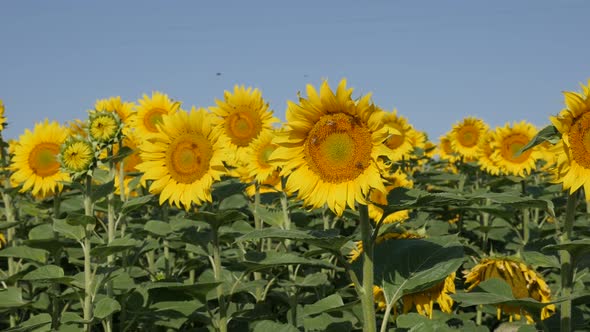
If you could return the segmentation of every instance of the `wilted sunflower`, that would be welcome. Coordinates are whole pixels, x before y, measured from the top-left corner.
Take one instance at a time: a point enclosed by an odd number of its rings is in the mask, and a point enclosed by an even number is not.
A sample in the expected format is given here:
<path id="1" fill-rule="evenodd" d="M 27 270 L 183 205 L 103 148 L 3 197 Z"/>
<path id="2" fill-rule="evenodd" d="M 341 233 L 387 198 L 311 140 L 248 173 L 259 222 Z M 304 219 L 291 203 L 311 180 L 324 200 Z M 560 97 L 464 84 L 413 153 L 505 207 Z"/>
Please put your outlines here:
<path id="1" fill-rule="evenodd" d="M 170 205 L 175 204 L 178 208 L 182 204 L 187 211 L 193 202 L 200 205 L 203 201 L 211 201 L 211 186 L 214 181 L 219 180 L 225 171 L 223 161 L 225 157 L 223 147 L 226 143 L 213 126 L 211 119 L 212 115 L 201 109 L 197 110 L 193 108 L 190 113 L 182 110 L 174 114 L 162 117 L 162 121 L 159 125 L 159 131 L 153 135 L 151 141 L 144 141 L 140 148 L 140 156 L 143 162 L 135 167 L 144 173 L 143 177 L 147 180 L 154 180 L 149 189 L 151 193 L 159 194 L 160 205 L 168 200 Z"/>
<path id="2" fill-rule="evenodd" d="M 236 85 L 233 92 L 225 91 L 223 100 L 215 100 L 217 106 L 209 109 L 219 117 L 215 120 L 215 124 L 221 127 L 221 134 L 228 138 L 229 142 L 229 156 L 235 156 L 235 160 L 230 160 L 231 164 L 240 163 L 244 163 L 247 156 L 247 149 L 261 133 L 272 130 L 272 123 L 278 121 L 268 109 L 268 104 L 262 97 L 260 90 Z"/>
<path id="3" fill-rule="evenodd" d="M 589 95 L 590 81 L 588 86 L 582 85 L 583 93 L 569 92 L 564 92 L 566 108 L 560 112 L 557 116 L 549 118 L 553 124 L 562 135 L 563 147 L 564 154 L 567 159 L 567 167 L 561 169 L 561 171 L 556 173 L 556 182 L 563 184 L 564 191 L 568 189 L 570 193 L 574 193 L 577 189 L 583 186 L 585 193 L 590 193 L 590 97 Z M 590 194 L 585 196 L 590 199 Z"/>
<path id="4" fill-rule="evenodd" d="M 299 98 L 299 105 L 288 101 L 287 120 L 287 129 L 275 140 L 279 146 L 272 155 L 270 159 L 284 162 L 283 174 L 290 174 L 286 183 L 286 191 L 290 193 L 297 192 L 298 197 L 303 200 L 305 205 L 318 208 L 325 204 L 338 215 L 342 214 L 347 205 L 354 210 L 356 202 L 367 204 L 367 196 L 372 188 L 382 191 L 386 191 L 376 161 L 379 156 L 387 155 L 389 149 L 382 143 L 388 135 L 387 128 L 382 126 L 380 112 L 370 101 L 370 95 L 366 95 L 356 101 L 352 99 L 352 89 L 346 87 L 346 80 L 342 80 L 334 94 L 326 81 L 322 84 L 319 95 L 312 85 L 307 86 L 308 99 Z"/>
<path id="5" fill-rule="evenodd" d="M 542 157 L 538 147 L 534 147 L 518 155 L 518 153 L 537 133 L 535 126 L 522 120 L 520 123 L 515 123 L 511 126 L 508 122 L 504 127 L 499 127 L 494 131 L 491 145 L 494 150 L 491 156 L 492 159 L 503 173 L 518 176 L 524 176 L 536 168 L 536 162 Z"/>
<path id="6" fill-rule="evenodd" d="M 65 141 L 68 135 L 68 131 L 56 122 L 50 122 L 46 119 L 45 122 L 36 124 L 32 132 L 27 129 L 24 134 L 20 136 L 10 167 L 14 172 L 11 177 L 11 180 L 22 185 L 21 193 L 30 189 L 34 196 L 46 196 L 62 190 L 63 186 L 62 182 L 70 180 L 68 174 L 60 170 L 60 165 L 57 159 L 60 149 L 61 144 Z"/>
<path id="7" fill-rule="evenodd" d="M 95 111 L 102 112 L 109 112 L 117 114 L 121 122 L 128 126 L 134 113 L 135 104 L 131 102 L 123 102 L 120 96 L 116 97 L 112 97 L 105 99 L 100 99 L 96 101 L 95 106 Z"/>
<path id="8" fill-rule="evenodd" d="M 449 138 L 453 151 L 454 151 L 464 158 L 464 161 L 472 161 L 477 159 L 479 150 L 478 146 L 482 141 L 488 130 L 488 125 L 483 120 L 472 117 L 467 117 L 460 122 L 456 123 L 450 133 Z"/>
<path id="9" fill-rule="evenodd" d="M 397 171 L 391 174 L 384 174 L 383 176 L 387 182 L 385 185 L 385 192 L 381 192 L 377 190 L 371 191 L 369 199 L 373 204 L 368 204 L 369 217 L 375 221 L 378 222 L 388 223 L 401 222 L 409 218 L 409 210 L 405 210 L 397 211 L 386 216 L 381 220 L 383 216 L 383 209 L 374 204 L 384 205 L 388 205 L 387 195 L 392 189 L 400 187 L 409 188 L 413 188 L 413 182 L 406 177 L 408 176 L 399 169 Z"/>
<path id="10" fill-rule="evenodd" d="M 87 172 L 95 161 L 94 148 L 90 142 L 84 138 L 70 138 L 62 145 L 59 159 L 64 170 L 72 174 L 82 174 Z"/>
<path id="11" fill-rule="evenodd" d="M 479 150 L 479 155 L 478 162 L 480 169 L 492 175 L 499 175 L 500 171 L 500 168 L 497 164 L 492 158 L 492 154 L 494 153 L 494 149 L 492 145 L 493 136 L 493 132 L 489 132 L 484 135 L 478 146 Z"/>
<path id="12" fill-rule="evenodd" d="M 484 258 L 466 274 L 466 283 L 472 284 L 468 287 L 467 291 L 471 290 L 484 281 L 493 278 L 497 278 L 503 280 L 511 287 L 513 296 L 517 299 L 524 298 L 531 298 L 543 303 L 551 302 L 551 291 L 543 279 L 541 275 L 525 264 L 515 259 L 499 258 Z M 503 305 L 499 305 L 497 309 L 497 315 L 500 320 L 502 310 L 510 316 L 510 320 L 514 319 L 520 320 L 522 314 L 529 322 L 533 322 L 532 316 L 525 310 L 519 307 Z M 541 312 L 541 319 L 545 319 L 551 316 L 555 311 L 555 305 L 551 304 L 544 307 Z"/>
<path id="13" fill-rule="evenodd" d="M 159 92 L 153 92 L 151 97 L 144 94 L 142 99 L 138 100 L 138 104 L 135 115 L 132 118 L 131 123 L 137 134 L 144 139 L 148 139 L 158 131 L 157 125 L 161 122 L 163 116 L 174 114 L 180 108 L 180 102 L 171 100 L 167 95 Z"/>
<path id="14" fill-rule="evenodd" d="M 4 112 L 5 114 L 5 107 L 3 102 L 0 98 L 0 131 L 2 131 L 3 130 L 6 123 L 6 118 Z"/>

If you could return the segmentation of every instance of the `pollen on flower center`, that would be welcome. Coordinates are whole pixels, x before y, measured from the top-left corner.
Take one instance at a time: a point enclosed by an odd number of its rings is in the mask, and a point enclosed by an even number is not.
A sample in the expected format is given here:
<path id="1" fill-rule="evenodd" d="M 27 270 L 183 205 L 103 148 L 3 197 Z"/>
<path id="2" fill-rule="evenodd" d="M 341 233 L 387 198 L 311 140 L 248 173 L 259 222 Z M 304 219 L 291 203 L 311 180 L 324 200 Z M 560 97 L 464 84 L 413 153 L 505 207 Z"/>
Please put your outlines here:
<path id="1" fill-rule="evenodd" d="M 321 177 L 324 181 L 332 183 L 339 183 L 355 179 L 370 165 L 372 143 L 370 131 L 353 117 L 342 113 L 323 116 L 310 131 L 304 146 L 306 158 L 308 159 L 310 168 Z"/>
<path id="2" fill-rule="evenodd" d="M 190 133 L 186 133 L 174 139 L 166 153 L 166 160 L 171 177 L 178 182 L 189 184 L 201 178 L 209 170 L 209 164 L 212 154 L 212 149 L 211 145 L 207 139 L 201 135 Z"/>
<path id="3" fill-rule="evenodd" d="M 238 111 L 231 114 L 228 118 L 226 126 L 226 134 L 231 138 L 232 142 L 238 146 L 248 146 L 249 143 L 258 136 L 262 128 L 262 123 L 258 118 L 246 111 Z"/>
<path id="4" fill-rule="evenodd" d="M 56 158 L 56 157 L 59 152 L 59 145 L 52 143 L 40 143 L 34 147 L 29 155 L 28 161 L 31 168 L 35 174 L 44 177 L 50 176 L 58 172 L 60 165 Z"/>
<path id="5" fill-rule="evenodd" d="M 476 127 L 468 127 L 466 126 L 461 128 L 458 137 L 458 139 L 463 146 L 467 147 L 471 147 L 475 146 L 478 143 L 479 133 Z"/>

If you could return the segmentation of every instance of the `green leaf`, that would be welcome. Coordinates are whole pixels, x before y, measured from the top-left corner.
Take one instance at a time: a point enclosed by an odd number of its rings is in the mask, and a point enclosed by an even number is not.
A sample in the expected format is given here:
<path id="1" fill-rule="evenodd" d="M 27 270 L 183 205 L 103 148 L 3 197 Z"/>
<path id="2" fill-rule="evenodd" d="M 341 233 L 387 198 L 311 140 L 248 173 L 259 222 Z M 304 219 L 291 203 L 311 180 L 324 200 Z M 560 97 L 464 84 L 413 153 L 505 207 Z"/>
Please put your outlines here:
<path id="1" fill-rule="evenodd" d="M 290 324 L 283 324 L 268 320 L 264 320 L 262 321 L 258 321 L 253 324 L 254 325 L 253 332 L 266 332 L 270 331 L 277 332 L 299 332 L 299 330 Z"/>
<path id="2" fill-rule="evenodd" d="M 40 330 L 39 329 L 46 326 L 48 329 L 51 322 L 51 316 L 46 313 L 42 313 L 42 314 L 31 316 L 27 321 L 23 322 L 18 326 L 14 328 L 5 330 L 7 332 L 12 332 L 37 331 L 42 331 L 46 329 Z"/>
<path id="3" fill-rule="evenodd" d="M 125 215 L 126 215 L 135 210 L 140 208 L 144 205 L 151 201 L 151 199 L 155 196 L 151 195 L 144 195 L 146 196 L 141 196 L 130 199 L 128 201 L 124 202 L 121 209 L 121 213 Z"/>
<path id="4" fill-rule="evenodd" d="M 88 216 L 84 214 L 78 213 L 71 213 L 67 215 L 65 220 L 68 224 L 73 226 L 80 225 L 82 226 L 93 225 L 96 223 L 96 218 L 92 216 Z"/>
<path id="5" fill-rule="evenodd" d="M 561 138 L 561 134 L 554 125 L 548 125 L 537 133 L 537 135 L 515 154 L 515 158 L 519 156 L 526 151 L 546 141 L 552 144 L 556 144 Z"/>
<path id="6" fill-rule="evenodd" d="M 590 251 L 590 239 L 582 239 L 580 240 L 576 240 L 565 243 L 553 245 L 549 245 L 542 248 L 543 251 L 550 251 L 565 250 L 569 252 L 574 256 Z"/>
<path id="7" fill-rule="evenodd" d="M 48 251 L 41 249 L 37 249 L 26 246 L 16 246 L 14 247 L 10 247 L 0 250 L 0 257 L 10 257 L 27 259 L 41 263 L 46 263 Z"/>
<path id="8" fill-rule="evenodd" d="M 396 319 L 397 327 L 405 329 L 410 329 L 410 331 L 438 331 L 443 332 L 458 331 L 449 327 L 444 321 L 436 320 L 432 320 L 427 317 L 421 315 L 417 313 L 410 313 L 401 315 Z"/>
<path id="9" fill-rule="evenodd" d="M 245 259 L 243 263 L 251 268 L 250 270 L 254 271 L 278 266 L 293 265 L 297 264 L 317 266 L 334 269 L 336 267 L 321 260 L 311 259 L 305 258 L 293 253 L 269 252 L 263 252 L 251 251 L 246 253 L 244 257 Z"/>
<path id="10" fill-rule="evenodd" d="M 106 198 L 106 196 L 114 191 L 114 180 L 109 181 L 109 182 L 95 186 L 92 187 L 91 197 L 92 201 L 96 201 L 102 198 Z"/>
<path id="11" fill-rule="evenodd" d="M 113 314 L 113 313 L 121 310 L 121 306 L 120 306 L 119 302 L 114 299 L 108 297 L 104 297 L 96 303 L 93 313 L 95 318 L 102 320 Z"/>
<path id="12" fill-rule="evenodd" d="M 191 285 L 187 285 L 179 283 L 171 282 L 158 282 L 154 283 L 149 283 L 144 286 L 148 291 L 151 295 L 157 291 L 165 291 L 169 295 L 179 294 L 183 296 L 188 295 L 194 298 L 204 301 L 208 293 L 215 288 L 221 283 L 217 282 L 198 283 Z"/>
<path id="13" fill-rule="evenodd" d="M 118 163 L 134 153 L 134 150 L 127 146 L 123 146 L 118 150 L 117 154 L 111 157 L 109 157 L 105 158 L 104 162 L 107 163 L 109 162 Z"/>
<path id="14" fill-rule="evenodd" d="M 38 268 L 28 273 L 22 277 L 22 280 L 44 280 L 59 279 L 65 277 L 64 271 L 61 267 L 54 265 L 46 265 Z"/>
<path id="15" fill-rule="evenodd" d="M 233 194 L 223 199 L 219 205 L 219 210 L 238 209 L 245 207 L 248 203 L 248 201 L 246 198 L 243 193 L 239 192 L 234 194 Z"/>
<path id="16" fill-rule="evenodd" d="M 94 257 L 102 258 L 133 248 L 137 248 L 141 246 L 141 241 L 136 240 L 131 238 L 117 238 L 107 245 L 98 246 L 91 249 L 91 255 Z"/>
<path id="17" fill-rule="evenodd" d="M 156 312 L 167 311 L 172 311 L 180 313 L 187 318 L 189 316 L 204 305 L 203 303 L 197 300 L 192 300 L 190 301 L 164 301 L 155 303 L 149 307 Z"/>
<path id="18" fill-rule="evenodd" d="M 320 231 L 312 230 L 308 231 L 296 230 L 285 230 L 274 228 L 267 228 L 265 229 L 252 231 L 236 239 L 237 242 L 250 241 L 255 241 L 266 238 L 281 239 L 287 239 L 305 242 L 325 249 L 334 250 L 338 250 L 351 239 L 348 237 L 339 236 L 337 230 Z"/>
<path id="19" fill-rule="evenodd" d="M 162 221 L 156 220 L 150 220 L 145 224 L 144 229 L 147 231 L 151 233 L 161 237 L 165 237 L 172 232 L 171 226 L 167 223 Z"/>
<path id="20" fill-rule="evenodd" d="M 65 219 L 54 219 L 53 226 L 54 231 L 63 235 L 68 238 L 73 239 L 77 241 L 80 241 L 85 238 L 85 228 L 80 225 L 72 225 L 68 223 Z"/>
<path id="21" fill-rule="evenodd" d="M 328 296 L 312 304 L 304 306 L 304 315 L 309 316 L 317 314 L 328 311 L 335 308 L 340 307 L 344 305 L 343 301 L 340 295 L 336 294 L 331 294 L 333 295 Z"/>
<path id="22" fill-rule="evenodd" d="M 22 294 L 22 289 L 15 287 L 9 287 L 5 289 L 0 289 L 0 309 L 9 308 L 20 307 L 28 303 L 23 301 Z"/>

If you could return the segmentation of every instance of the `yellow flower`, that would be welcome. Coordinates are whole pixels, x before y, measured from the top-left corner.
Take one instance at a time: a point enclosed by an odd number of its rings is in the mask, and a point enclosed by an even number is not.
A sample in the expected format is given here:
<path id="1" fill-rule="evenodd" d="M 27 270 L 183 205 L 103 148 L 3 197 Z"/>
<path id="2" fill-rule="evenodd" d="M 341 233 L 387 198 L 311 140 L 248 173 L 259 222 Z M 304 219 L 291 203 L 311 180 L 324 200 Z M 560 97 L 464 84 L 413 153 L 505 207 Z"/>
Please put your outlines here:
<path id="1" fill-rule="evenodd" d="M 450 133 L 440 137 L 438 146 L 437 153 L 440 159 L 447 160 L 450 164 L 455 162 L 460 158 L 452 148 L 451 141 L 449 137 Z"/>
<path id="2" fill-rule="evenodd" d="M 228 91 L 224 91 L 224 100 L 215 100 L 217 106 L 209 109 L 219 117 L 215 120 L 215 124 L 221 127 L 222 134 L 230 141 L 228 147 L 230 156 L 235 156 L 235 160 L 230 160 L 230 164 L 240 163 L 244 163 L 247 156 L 247 149 L 263 132 L 272 130 L 272 123 L 278 121 L 268 109 L 268 104 L 262 97 L 261 90 L 235 85 L 233 94 Z"/>
<path id="3" fill-rule="evenodd" d="M 89 123 L 88 127 L 89 137 L 92 141 L 101 144 L 109 144 L 118 141 L 120 138 L 122 129 L 120 120 L 115 113 L 105 112 L 92 112 L 90 115 Z"/>
<path id="4" fill-rule="evenodd" d="M 151 98 L 144 94 L 142 99 L 138 100 L 137 113 L 131 118 L 131 123 L 137 134 L 144 139 L 150 139 L 154 134 L 158 133 L 157 125 L 160 124 L 164 115 L 171 115 L 177 112 L 180 106 L 180 102 L 171 100 L 167 95 L 159 92 L 153 92 Z"/>
<path id="5" fill-rule="evenodd" d="M 270 156 L 275 149 L 276 151 L 277 145 L 273 141 L 275 135 L 274 131 L 262 131 L 257 139 L 255 139 L 246 150 L 245 167 L 249 177 L 254 179 L 259 182 L 263 182 L 273 175 L 273 174 L 277 169 L 279 165 L 270 162 Z"/>
<path id="6" fill-rule="evenodd" d="M 401 160 L 405 156 L 409 155 L 414 148 L 413 142 L 411 141 L 410 136 L 415 135 L 415 131 L 411 125 L 408 122 L 406 118 L 397 114 L 397 110 L 394 109 L 392 113 L 385 113 L 384 111 L 382 121 L 385 127 L 393 129 L 395 133 L 390 133 L 384 143 L 390 151 L 386 156 L 393 162 Z"/>
<path id="7" fill-rule="evenodd" d="M 395 173 L 389 174 L 384 174 L 383 176 L 387 181 L 385 188 L 385 192 L 381 192 L 377 190 L 371 191 L 369 199 L 371 202 L 381 205 L 388 205 L 387 194 L 392 190 L 399 187 L 412 188 L 413 186 L 413 182 L 407 178 L 407 175 L 403 173 L 399 168 Z M 397 211 L 386 216 L 381 220 L 383 216 L 383 209 L 374 204 L 369 204 L 368 209 L 370 218 L 377 222 L 389 223 L 402 222 L 409 218 L 409 210 L 405 210 Z"/>
<path id="8" fill-rule="evenodd" d="M 537 132 L 536 128 L 532 124 L 522 121 L 519 123 L 514 123 L 512 127 L 508 122 L 504 127 L 500 127 L 495 130 L 491 141 L 491 145 L 494 151 L 489 159 L 493 160 L 503 173 L 518 176 L 524 176 L 536 168 L 536 163 L 542 156 L 539 150 L 538 146 L 528 150 L 517 156 L 517 154 L 529 141 L 533 139 Z"/>
<path id="9" fill-rule="evenodd" d="M 512 289 L 512 294 L 516 299 L 525 298 L 531 298 L 543 303 L 551 302 L 551 292 L 541 275 L 525 264 L 514 259 L 506 258 L 484 258 L 466 274 L 466 283 L 472 284 L 468 287 L 467 291 L 471 290 L 484 281 L 493 278 L 497 278 L 506 282 Z M 533 322 L 532 316 L 525 310 L 519 307 L 503 305 L 499 305 L 497 311 L 498 319 L 500 319 L 502 311 L 509 315 L 512 322 L 512 319 L 520 320 L 522 314 L 526 319 L 528 323 Z M 551 304 L 544 307 L 541 312 L 541 319 L 546 319 L 554 313 L 555 309 L 555 305 Z"/>
<path id="10" fill-rule="evenodd" d="M 60 165 L 57 159 L 61 145 L 67 137 L 68 131 L 56 122 L 50 122 L 46 120 L 42 123 L 37 123 L 32 131 L 27 129 L 24 134 L 20 136 L 19 141 L 14 155 L 12 158 L 10 169 L 14 172 L 11 177 L 14 182 L 22 185 L 21 193 L 30 190 L 34 196 L 46 196 L 62 190 L 63 186 L 62 182 L 68 182 L 69 178 L 68 174 L 60 170 Z"/>
<path id="11" fill-rule="evenodd" d="M 69 130 L 69 136 L 74 136 L 87 137 L 88 135 L 88 125 L 86 121 L 83 121 L 79 119 L 75 119 L 75 120 L 68 121 L 64 126 Z"/>
<path id="12" fill-rule="evenodd" d="M 129 125 L 131 118 L 134 113 L 134 109 L 135 105 L 131 102 L 123 102 L 120 96 L 115 97 L 111 97 L 106 99 L 100 99 L 96 101 L 95 106 L 95 111 L 100 112 L 109 112 L 117 114 L 120 121 L 126 125 Z"/>
<path id="13" fill-rule="evenodd" d="M 500 175 L 500 168 L 496 162 L 492 158 L 492 154 L 494 153 L 494 149 L 492 145 L 493 136 L 493 132 L 489 132 L 484 135 L 478 146 L 479 150 L 479 156 L 478 161 L 480 169 L 492 175 Z"/>
<path id="14" fill-rule="evenodd" d="M 141 143 L 141 140 L 135 132 L 129 132 L 123 140 L 122 145 L 129 148 L 134 151 L 130 155 L 126 156 L 122 162 L 123 166 L 124 178 L 123 182 L 124 186 L 124 192 L 126 196 L 130 195 L 134 188 L 130 188 L 131 182 L 138 176 L 133 173 L 137 173 L 140 171 L 136 168 L 142 161 L 140 154 L 139 147 Z M 120 193 L 120 178 L 118 174 L 115 178 L 115 193 Z M 139 183 L 143 188 L 147 185 L 144 177 L 140 177 Z M 114 155 L 117 155 L 119 149 L 118 145 L 115 145 L 113 151 Z M 116 171 L 119 172 L 121 162 L 116 164 Z"/>
<path id="15" fill-rule="evenodd" d="M 259 194 L 283 192 L 282 182 L 280 174 L 278 170 L 276 170 L 265 180 L 259 183 Z M 256 190 L 255 184 L 252 184 L 247 187 L 245 191 L 248 196 L 252 198 L 255 194 Z"/>
<path id="16" fill-rule="evenodd" d="M 6 123 L 5 113 L 5 107 L 3 102 L 0 98 L 0 130 L 1 132 L 4 128 Z"/>
<path id="17" fill-rule="evenodd" d="M 562 183 L 564 190 L 569 190 L 571 194 L 583 185 L 585 193 L 590 193 L 590 139 L 590 99 L 589 94 L 590 81 L 588 86 L 582 86 L 584 93 L 568 92 L 564 92 L 565 98 L 566 109 L 562 110 L 557 116 L 549 118 L 553 124 L 562 135 L 562 146 L 567 166 L 563 168 L 557 173 L 556 182 Z M 590 195 L 586 195 L 586 199 L 590 199 Z"/>
<path id="18" fill-rule="evenodd" d="M 70 173 L 78 173 L 88 171 L 94 160 L 94 148 L 87 140 L 79 138 L 78 139 L 74 138 L 67 141 L 62 145 L 60 156 L 60 160 L 63 168 Z"/>
<path id="19" fill-rule="evenodd" d="M 478 146 L 482 141 L 488 130 L 488 125 L 483 120 L 472 117 L 467 117 L 460 122 L 454 125 L 449 137 L 452 149 L 467 161 L 476 160 L 478 157 Z"/>
<path id="20" fill-rule="evenodd" d="M 311 84 L 307 86 L 308 99 L 299 98 L 299 104 L 288 102 L 287 119 L 287 129 L 275 140 L 279 146 L 271 156 L 271 160 L 285 162 L 282 175 L 289 175 L 286 184 L 286 192 L 291 193 L 297 192 L 298 197 L 303 200 L 305 205 L 317 208 L 326 205 L 338 215 L 342 215 L 346 206 L 355 209 L 355 203 L 366 204 L 369 191 L 374 188 L 381 191 L 385 190 L 376 160 L 381 156 L 387 155 L 389 149 L 382 143 L 387 138 L 387 129 L 382 126 L 380 112 L 370 101 L 370 94 L 355 101 L 351 97 L 352 89 L 346 87 L 346 80 L 342 80 L 334 94 L 325 80 L 319 94 Z"/>
<path id="21" fill-rule="evenodd" d="M 228 143 L 219 134 L 218 130 L 212 126 L 211 115 L 202 109 L 197 110 L 193 108 L 190 113 L 182 110 L 174 114 L 162 117 L 162 123 L 158 126 L 161 130 L 152 136 L 152 140 L 144 141 L 140 148 L 140 156 L 143 162 L 135 167 L 144 173 L 143 177 L 147 180 L 154 180 L 149 189 L 150 193 L 159 194 L 159 203 L 162 204 L 168 200 L 170 205 L 175 204 L 178 208 L 182 204 L 187 211 L 193 202 L 199 206 L 203 201 L 211 201 L 211 186 L 213 182 L 219 180 L 226 170 L 223 164 L 224 154 L 223 146 Z"/>
<path id="22" fill-rule="evenodd" d="M 0 249 L 5 247 L 7 242 L 3 233 L 1 231 L 0 233 Z"/>

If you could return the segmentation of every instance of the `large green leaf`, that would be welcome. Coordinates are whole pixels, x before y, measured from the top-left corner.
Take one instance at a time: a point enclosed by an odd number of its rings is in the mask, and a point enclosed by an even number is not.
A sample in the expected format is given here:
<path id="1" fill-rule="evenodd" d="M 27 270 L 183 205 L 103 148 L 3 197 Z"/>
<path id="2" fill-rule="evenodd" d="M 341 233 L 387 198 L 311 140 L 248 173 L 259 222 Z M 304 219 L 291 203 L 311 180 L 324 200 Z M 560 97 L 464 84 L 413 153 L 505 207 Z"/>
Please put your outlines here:
<path id="1" fill-rule="evenodd" d="M 20 307 L 28 303 L 23 300 L 22 293 L 22 289 L 15 287 L 9 287 L 5 289 L 0 289 L 0 308 L 4 309 L 5 308 L 9 308 Z"/>
<path id="2" fill-rule="evenodd" d="M 35 281 L 49 281 L 67 283 L 75 279 L 70 277 L 65 277 L 64 271 L 61 267 L 54 265 L 46 265 L 38 268 L 28 273 L 22 277 L 22 280 Z"/>
<path id="3" fill-rule="evenodd" d="M 161 237 L 165 237 L 172 232 L 172 230 L 170 224 L 162 221 L 156 220 L 150 220 L 145 224 L 144 229 L 147 231 L 151 233 Z"/>
<path id="4" fill-rule="evenodd" d="M 53 226 L 54 231 L 63 235 L 68 238 L 73 239 L 77 241 L 80 241 L 85 238 L 86 235 L 84 226 L 80 225 L 73 225 L 69 223 L 64 219 L 54 219 Z"/>
<path id="5" fill-rule="evenodd" d="M 96 303 L 93 313 L 95 318 L 102 320 L 116 312 L 121 310 L 121 306 L 120 306 L 119 302 L 114 299 L 108 297 L 104 297 Z"/>
<path id="6" fill-rule="evenodd" d="M 333 294 L 321 299 L 315 303 L 304 306 L 304 315 L 308 316 L 317 314 L 329 311 L 335 308 L 342 307 L 344 304 L 341 296 L 337 294 Z"/>
<path id="7" fill-rule="evenodd" d="M 262 321 L 258 321 L 253 323 L 254 329 L 253 327 L 253 332 L 266 332 L 270 331 L 277 332 L 299 332 L 299 329 L 298 329 L 292 325 L 288 324 L 283 324 L 268 320 L 264 320 Z"/>
<path id="8" fill-rule="evenodd" d="M 124 202 L 120 212 L 123 214 L 128 214 L 133 211 L 140 208 L 144 205 L 148 203 L 153 197 L 153 195 L 143 195 L 145 196 L 141 196 L 129 199 L 128 201 Z"/>
<path id="9" fill-rule="evenodd" d="M 246 241 L 254 241 L 267 238 L 280 239 L 288 239 L 296 241 L 300 241 L 314 245 L 321 248 L 337 251 L 351 239 L 348 237 L 339 236 L 337 230 L 320 231 L 312 230 L 308 231 L 296 230 L 286 230 L 274 228 L 269 228 L 265 229 L 251 231 L 235 240 L 239 242 Z"/>
<path id="10" fill-rule="evenodd" d="M 278 266 L 295 265 L 297 264 L 317 266 L 332 269 L 336 267 L 322 260 L 312 259 L 306 258 L 293 253 L 269 252 L 264 252 L 252 251 L 246 253 L 244 256 L 245 259 L 243 263 L 249 267 L 251 271 L 261 270 Z"/>
<path id="11" fill-rule="evenodd" d="M 41 263 L 45 263 L 47 259 L 48 251 L 41 249 L 32 248 L 27 246 L 15 246 L 13 247 L 8 247 L 0 250 L 0 257 L 10 257 L 27 259 Z"/>
<path id="12" fill-rule="evenodd" d="M 143 242 L 127 237 L 125 238 L 119 238 L 115 239 L 107 245 L 98 246 L 91 249 L 91 254 L 93 257 L 104 258 L 110 255 L 128 250 L 132 248 L 139 248 Z"/>
<path id="13" fill-rule="evenodd" d="M 23 322 L 16 327 L 4 330 L 6 332 L 18 332 L 33 331 L 37 332 L 46 331 L 50 331 L 51 316 L 46 313 L 42 313 L 37 315 L 31 316 L 28 320 Z"/>
<path id="14" fill-rule="evenodd" d="M 553 124 L 547 126 L 538 132 L 532 140 L 530 141 L 515 154 L 515 158 L 516 157 L 537 145 L 541 144 L 546 141 L 552 144 L 556 144 L 561 138 L 561 134 Z"/>

